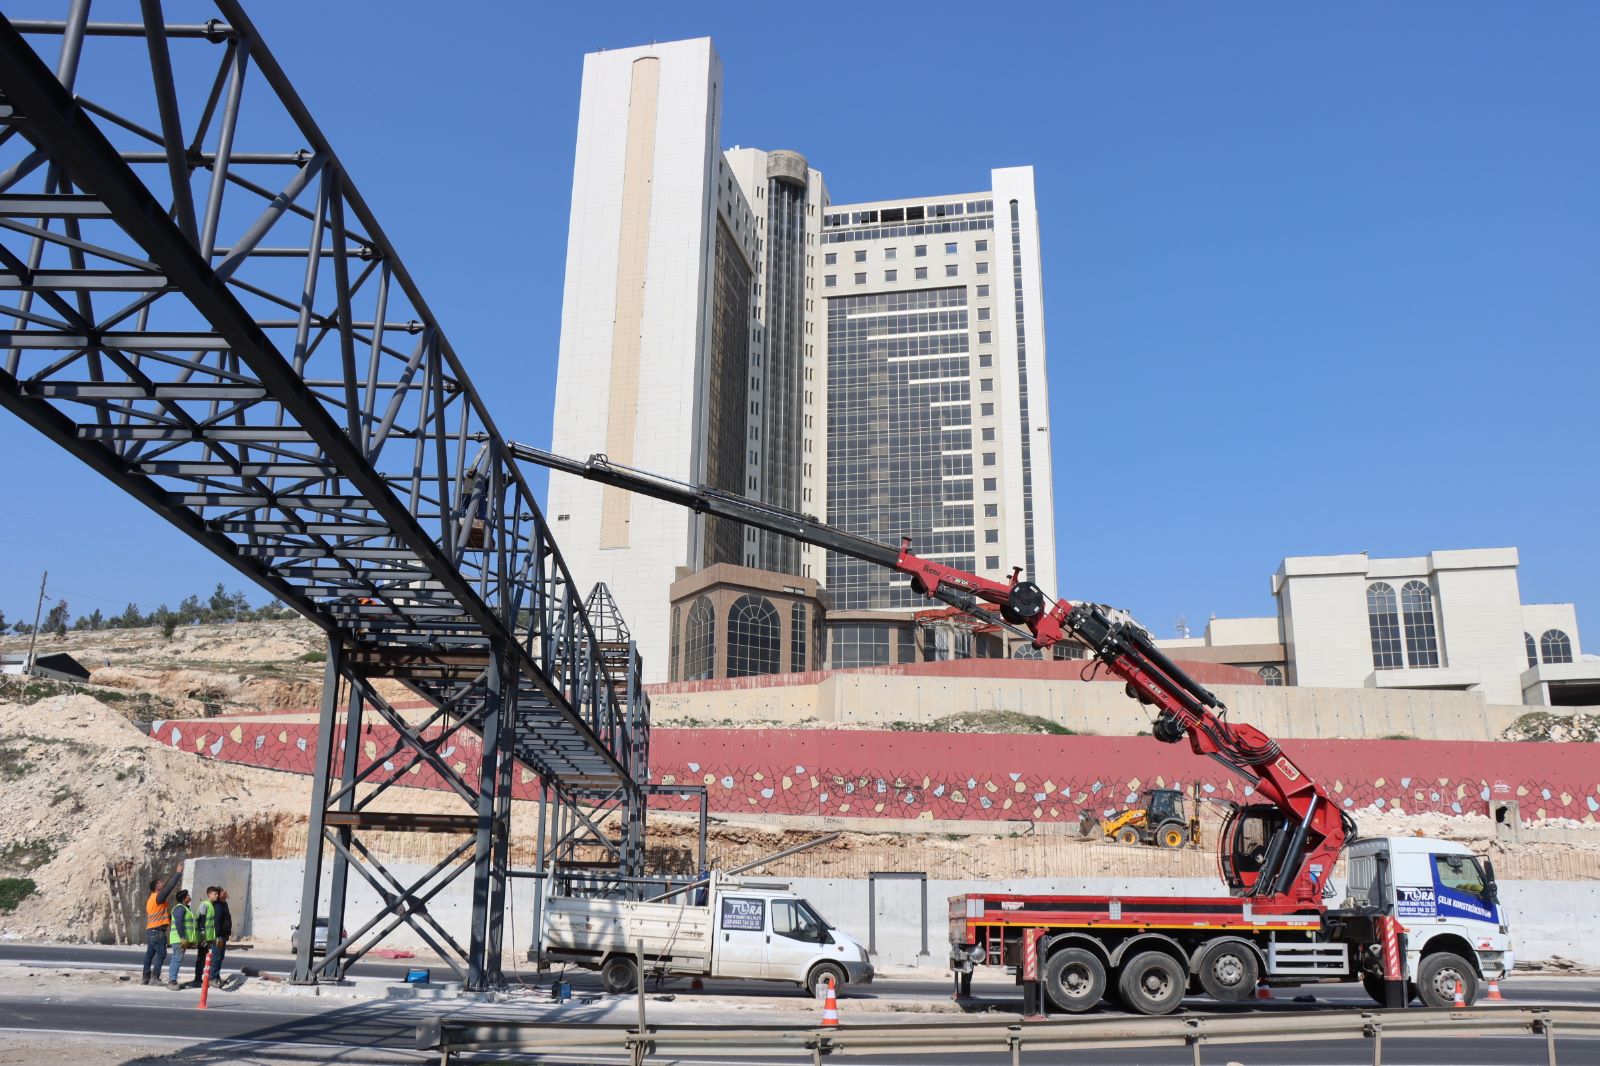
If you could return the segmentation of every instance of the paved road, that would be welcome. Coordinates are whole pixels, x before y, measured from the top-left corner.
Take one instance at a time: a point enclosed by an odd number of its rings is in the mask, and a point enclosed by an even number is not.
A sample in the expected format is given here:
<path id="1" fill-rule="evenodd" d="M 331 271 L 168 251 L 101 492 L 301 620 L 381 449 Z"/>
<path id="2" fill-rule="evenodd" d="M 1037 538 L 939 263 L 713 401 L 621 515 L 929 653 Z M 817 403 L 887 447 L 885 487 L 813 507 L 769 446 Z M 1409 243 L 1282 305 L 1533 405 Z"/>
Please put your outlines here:
<path id="1" fill-rule="evenodd" d="M 248 1050 L 256 1056 L 269 1049 L 317 1059 L 381 1063 L 419 1061 L 411 1048 L 418 1020 L 461 1010 L 441 1004 L 365 1001 L 331 1006 L 328 1000 L 229 994 L 215 997 L 209 1011 L 193 1010 L 192 993 L 168 1004 L 159 992 L 134 985 L 96 991 L 91 1007 L 75 995 L 0 996 L 0 1029 L 99 1034 L 136 1041 L 169 1041 L 186 1049 L 186 1061 L 226 1063 Z M 1385 1043 L 1384 1062 L 1407 1066 L 1538 1066 L 1545 1062 L 1543 1040 L 1532 1037 L 1493 1040 L 1450 1038 Z M 1291 1044 L 1205 1045 L 1203 1060 L 1208 1066 L 1234 1061 L 1250 1066 L 1354 1066 L 1371 1062 L 1371 1046 L 1361 1040 L 1317 1045 Z M 142 948 L 0 945 L 0 966 L 45 963 L 55 968 L 137 970 Z M 1600 979 L 1524 977 L 1505 983 L 1506 996 L 1513 1002 L 1600 1006 Z M 1317 986 L 1314 1003 L 1297 1002 L 1285 991 L 1271 1004 L 1251 1004 L 1251 1009 L 1274 1012 L 1371 1006 L 1359 988 Z M 1073 1060 L 1117 1066 L 1189 1064 L 1193 1061 L 1185 1049 L 1149 1049 L 1128 1052 L 1098 1051 Z M 889 980 L 864 991 L 861 997 L 942 998 L 949 993 L 942 979 Z M 1561 1064 L 1600 1062 L 1600 1040 L 1561 1039 L 1558 1043 Z M 1019 1004 L 1014 986 L 980 986 L 976 1009 L 1014 1012 Z M 468 1008 L 475 1020 L 499 1017 L 527 1019 L 530 1009 L 502 1006 Z M 863 1012 L 852 1020 L 849 999 L 840 1007 L 846 1021 L 915 1021 L 921 1016 Z M 749 995 L 772 995 L 773 986 L 716 986 L 735 1004 Z M 1006 1066 L 1008 1054 L 978 1054 L 930 1061 Z M 911 1066 L 927 1058 L 884 1056 L 851 1060 L 882 1066 Z M 401 975 L 406 964 L 371 963 L 366 976 L 380 978 Z M 266 955 L 252 962 L 282 973 L 288 960 Z M 1217 1011 L 1218 1005 L 1197 998 L 1184 1004 L 1191 1011 Z M 1021 1061 L 1040 1064 L 1060 1061 L 1058 1055 L 1024 1054 Z M 508 1059 L 499 1055 L 494 1061 L 576 1062 L 572 1059 Z M 582 1018 L 570 1006 L 561 1012 L 566 1020 Z M 751 1022 L 747 1006 L 737 1025 Z M 732 1066 L 733 1060 L 722 1060 L 714 1066 Z"/>

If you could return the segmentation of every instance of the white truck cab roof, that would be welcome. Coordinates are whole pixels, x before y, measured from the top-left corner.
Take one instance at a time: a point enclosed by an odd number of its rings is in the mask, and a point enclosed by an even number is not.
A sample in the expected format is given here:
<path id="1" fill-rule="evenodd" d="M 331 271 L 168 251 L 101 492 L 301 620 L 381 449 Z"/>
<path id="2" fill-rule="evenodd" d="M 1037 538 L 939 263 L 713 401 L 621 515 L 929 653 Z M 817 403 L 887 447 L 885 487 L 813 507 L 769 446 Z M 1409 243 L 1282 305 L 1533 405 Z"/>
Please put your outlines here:
<path id="1" fill-rule="evenodd" d="M 1382 836 L 1378 837 L 1361 837 L 1348 845 L 1346 850 L 1352 855 L 1361 855 L 1386 850 L 1393 856 L 1430 855 L 1450 854 L 1473 857 L 1476 853 L 1472 849 L 1458 842 L 1423 836 Z"/>

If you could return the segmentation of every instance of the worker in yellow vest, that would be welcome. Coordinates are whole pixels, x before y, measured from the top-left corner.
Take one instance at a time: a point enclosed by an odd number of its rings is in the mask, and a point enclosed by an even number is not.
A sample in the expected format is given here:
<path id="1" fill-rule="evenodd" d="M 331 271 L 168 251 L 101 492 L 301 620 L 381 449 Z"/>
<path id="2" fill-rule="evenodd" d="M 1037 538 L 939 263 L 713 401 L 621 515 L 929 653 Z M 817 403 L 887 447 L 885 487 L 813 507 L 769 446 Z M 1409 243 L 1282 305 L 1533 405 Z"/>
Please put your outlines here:
<path id="1" fill-rule="evenodd" d="M 151 879 L 148 887 L 149 893 L 145 902 L 147 941 L 143 964 L 142 984 L 150 984 L 153 974 L 158 981 L 166 960 L 169 939 L 170 909 L 168 898 L 181 880 L 184 864 L 180 862 L 171 876 L 163 886 L 158 878 Z"/>
<path id="2" fill-rule="evenodd" d="M 167 977 L 167 988 L 175 990 L 179 989 L 178 977 L 186 950 L 196 946 L 198 932 L 195 913 L 190 905 L 190 892 L 181 888 L 175 895 L 170 917 L 169 951 L 170 955 Z"/>

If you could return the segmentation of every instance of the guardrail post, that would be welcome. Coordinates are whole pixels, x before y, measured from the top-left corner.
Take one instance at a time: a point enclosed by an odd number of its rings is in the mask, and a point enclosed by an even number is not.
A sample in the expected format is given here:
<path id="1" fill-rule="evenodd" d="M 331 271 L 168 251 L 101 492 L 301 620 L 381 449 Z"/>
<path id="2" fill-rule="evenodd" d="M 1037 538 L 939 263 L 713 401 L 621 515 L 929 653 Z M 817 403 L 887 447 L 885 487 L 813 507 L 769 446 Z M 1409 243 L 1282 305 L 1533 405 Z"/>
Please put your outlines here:
<path id="1" fill-rule="evenodd" d="M 1192 1017 L 1185 1020 L 1189 1031 L 1186 1040 L 1192 1050 L 1192 1066 L 1202 1066 L 1200 1049 L 1204 1036 L 1202 1019 Z"/>
<path id="2" fill-rule="evenodd" d="M 1383 1033 L 1382 1020 L 1369 1014 L 1363 1014 L 1364 1034 L 1372 1038 L 1374 1042 L 1374 1049 L 1373 1066 L 1382 1066 L 1382 1041 Z"/>
<path id="3" fill-rule="evenodd" d="M 1010 1051 L 1012 1066 L 1020 1066 L 1020 1058 L 1022 1042 L 1022 1037 L 1020 1029 L 1015 1027 L 1007 1034 L 1007 1044 Z"/>
<path id="4" fill-rule="evenodd" d="M 1536 1019 L 1536 1024 L 1542 1029 L 1546 1039 L 1547 1062 L 1549 1066 L 1558 1066 L 1555 1042 L 1555 1024 L 1552 1018 L 1547 1016 Z"/>

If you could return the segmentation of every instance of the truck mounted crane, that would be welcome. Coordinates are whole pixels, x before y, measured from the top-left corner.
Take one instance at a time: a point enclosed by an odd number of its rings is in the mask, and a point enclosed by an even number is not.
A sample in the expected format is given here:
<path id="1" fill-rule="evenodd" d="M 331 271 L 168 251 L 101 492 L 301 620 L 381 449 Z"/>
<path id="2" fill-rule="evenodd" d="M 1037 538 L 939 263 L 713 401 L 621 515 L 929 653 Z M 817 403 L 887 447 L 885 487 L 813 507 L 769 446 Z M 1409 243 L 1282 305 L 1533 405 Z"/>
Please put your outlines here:
<path id="1" fill-rule="evenodd" d="M 1460 845 L 1420 837 L 1362 840 L 1354 857 L 1346 907 L 1329 912 L 1333 868 L 1356 826 L 1319 783 L 1263 732 L 1249 724 L 1229 722 L 1226 705 L 1167 656 L 1130 616 L 1106 605 L 1054 600 L 1015 568 L 1006 582 L 987 578 L 914 555 L 909 536 L 896 548 L 822 523 L 815 518 L 714 488 L 682 482 L 593 456 L 584 462 L 511 442 L 512 457 L 814 545 L 906 575 L 914 591 L 991 623 L 997 606 L 1003 626 L 1043 651 L 1069 640 L 1085 646 L 1096 664 L 1123 681 L 1129 696 L 1154 709 L 1152 736 L 1165 743 L 1181 743 L 1241 776 L 1262 801 L 1232 807 L 1218 835 L 1219 870 L 1230 897 L 1124 897 L 967 894 L 950 899 L 951 964 L 960 990 L 970 986 L 972 968 L 981 964 L 1021 967 L 1025 937 L 1042 962 L 1040 979 L 1052 1002 L 1065 1011 L 1087 1010 L 1102 999 L 1114 977 L 1116 993 L 1128 1008 L 1150 1014 L 1174 1010 L 1188 989 L 1230 1001 L 1248 1000 L 1261 984 L 1358 978 L 1383 1003 L 1383 983 L 1374 920 L 1385 913 L 1408 924 L 1407 974 L 1413 989 L 1428 1005 L 1448 1006 L 1460 980 L 1470 1001 L 1479 979 L 1509 973 L 1512 953 L 1491 869 Z"/>

